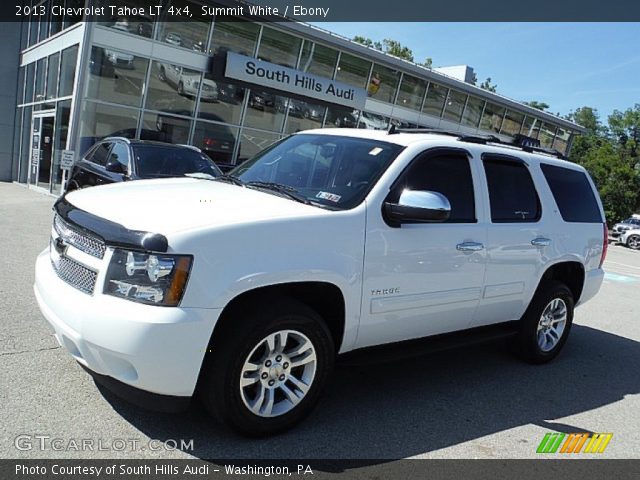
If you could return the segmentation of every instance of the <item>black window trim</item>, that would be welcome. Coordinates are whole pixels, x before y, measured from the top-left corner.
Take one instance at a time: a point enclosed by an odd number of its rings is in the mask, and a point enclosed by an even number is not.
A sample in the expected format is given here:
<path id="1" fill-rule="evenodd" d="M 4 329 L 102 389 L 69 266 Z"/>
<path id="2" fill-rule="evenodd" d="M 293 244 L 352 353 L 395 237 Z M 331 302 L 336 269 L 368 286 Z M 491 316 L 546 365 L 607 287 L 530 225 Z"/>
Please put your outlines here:
<path id="1" fill-rule="evenodd" d="M 474 202 L 473 208 L 474 214 L 474 221 L 449 221 L 434 223 L 428 225 L 445 224 L 478 224 L 478 217 L 477 204 L 475 195 L 476 191 L 476 187 L 474 179 L 473 167 L 472 163 L 474 158 L 470 151 L 466 149 L 457 147 L 440 147 L 433 147 L 423 150 L 414 156 L 400 173 L 389 188 L 389 191 L 382 204 L 382 210 L 383 218 L 385 218 L 384 211 L 384 205 L 388 200 L 392 193 L 394 193 L 399 184 L 403 181 L 408 172 L 416 161 L 425 156 L 429 157 L 438 155 L 451 154 L 459 156 L 465 156 L 469 163 L 469 170 L 471 177 L 473 189 L 473 193 L 472 197 Z M 384 222 L 388 224 L 387 220 Z"/>
<path id="2" fill-rule="evenodd" d="M 487 198 L 489 207 L 489 219 L 492 224 L 510 224 L 533 223 L 538 223 L 542 220 L 543 214 L 543 210 L 538 189 L 531 172 L 530 164 L 521 158 L 508 154 L 488 152 L 483 152 L 480 157 L 482 162 L 482 169 L 485 177 Z M 511 220 L 494 220 L 492 216 L 488 178 L 485 167 L 485 160 L 495 160 L 507 163 L 517 164 L 525 167 L 531 181 L 536 194 L 536 198 L 538 213 L 536 217 L 531 219 L 523 219 L 519 221 Z"/>

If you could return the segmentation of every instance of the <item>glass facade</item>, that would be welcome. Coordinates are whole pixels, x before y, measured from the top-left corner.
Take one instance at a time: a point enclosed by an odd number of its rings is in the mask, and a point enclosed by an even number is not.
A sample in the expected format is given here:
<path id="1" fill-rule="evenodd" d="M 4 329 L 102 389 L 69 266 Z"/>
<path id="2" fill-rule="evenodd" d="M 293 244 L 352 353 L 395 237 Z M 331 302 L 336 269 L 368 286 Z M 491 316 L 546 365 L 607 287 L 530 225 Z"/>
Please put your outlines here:
<path id="1" fill-rule="evenodd" d="M 367 58 L 367 54 L 332 45 L 330 37 L 322 43 L 288 31 L 285 25 L 264 25 L 247 21 L 152 21 L 144 16 L 113 17 L 98 23 L 84 23 L 82 28 L 101 29 L 100 42 L 87 46 L 67 44 L 57 52 L 20 67 L 18 123 L 14 136 L 19 160 L 15 175 L 21 181 L 30 183 L 31 174 L 38 177 L 36 183 L 54 193 L 61 192 L 62 172 L 59 167 L 62 150 L 72 147 L 80 156 L 97 140 L 113 135 L 195 145 L 220 164 L 237 164 L 286 135 L 308 129 L 327 127 L 386 129 L 392 124 L 401 127 L 432 127 L 457 125 L 467 130 L 510 136 L 520 133 L 538 139 L 543 145 L 565 153 L 575 132 L 549 120 L 504 104 L 499 97 L 478 91 L 477 96 L 445 79 L 433 81 L 433 72 L 420 73 Z M 224 76 L 224 63 L 227 52 L 234 52 L 348 84 L 366 91 L 366 106 L 361 110 L 311 99 L 291 96 L 285 92 L 238 82 Z M 53 22 L 35 21 L 25 26 L 20 45 L 26 49 L 55 35 L 63 35 L 81 19 L 66 16 Z M 31 132 L 36 123 L 41 128 L 52 128 L 50 169 L 31 170 L 33 147 Z M 176 7 L 199 8 L 196 1 L 179 0 L 172 2 Z M 50 0 L 70 6 L 82 4 L 82 0 Z M 128 0 L 126 4 L 133 7 L 147 4 L 146 0 Z M 127 45 L 146 41 L 145 48 Z"/>
<path id="2" fill-rule="evenodd" d="M 423 107 L 422 112 L 438 118 L 441 117 L 447 96 L 448 89 L 436 83 L 431 82 L 429 85 Z"/>

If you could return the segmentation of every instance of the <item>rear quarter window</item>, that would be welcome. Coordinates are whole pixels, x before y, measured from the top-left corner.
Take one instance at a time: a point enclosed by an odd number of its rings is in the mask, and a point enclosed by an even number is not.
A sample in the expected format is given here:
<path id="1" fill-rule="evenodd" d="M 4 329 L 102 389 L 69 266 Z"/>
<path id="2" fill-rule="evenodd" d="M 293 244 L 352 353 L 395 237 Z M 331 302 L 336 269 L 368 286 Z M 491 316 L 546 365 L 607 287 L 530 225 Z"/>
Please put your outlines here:
<path id="1" fill-rule="evenodd" d="M 598 203 L 591 185 L 585 173 L 581 171 L 542 163 L 541 168 L 547 182 L 551 190 L 559 209 L 563 220 L 567 222 L 588 223 L 602 223 L 603 221 Z"/>

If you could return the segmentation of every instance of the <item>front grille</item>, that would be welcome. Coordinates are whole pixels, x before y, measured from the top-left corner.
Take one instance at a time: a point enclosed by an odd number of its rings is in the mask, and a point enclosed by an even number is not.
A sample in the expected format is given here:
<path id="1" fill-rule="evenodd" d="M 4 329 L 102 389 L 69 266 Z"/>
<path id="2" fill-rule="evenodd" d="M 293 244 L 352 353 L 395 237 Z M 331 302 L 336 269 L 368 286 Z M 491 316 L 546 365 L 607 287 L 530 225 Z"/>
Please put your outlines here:
<path id="1" fill-rule="evenodd" d="M 53 268 L 59 278 L 75 288 L 87 294 L 93 294 L 96 282 L 97 274 L 96 272 L 65 256 L 61 256 L 57 263 L 52 261 Z"/>
<path id="2" fill-rule="evenodd" d="M 100 259 L 104 257 L 106 247 L 103 241 L 89 236 L 74 229 L 58 215 L 56 213 L 54 220 L 54 227 L 56 231 L 63 239 L 67 243 L 90 255 Z"/>

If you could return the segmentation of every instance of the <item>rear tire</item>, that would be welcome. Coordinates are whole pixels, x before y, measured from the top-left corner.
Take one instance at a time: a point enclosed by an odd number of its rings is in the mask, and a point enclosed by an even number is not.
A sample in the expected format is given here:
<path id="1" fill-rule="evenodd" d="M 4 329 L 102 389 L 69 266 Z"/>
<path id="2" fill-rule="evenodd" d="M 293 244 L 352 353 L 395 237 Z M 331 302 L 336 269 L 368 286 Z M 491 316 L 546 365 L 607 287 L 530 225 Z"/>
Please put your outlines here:
<path id="1" fill-rule="evenodd" d="M 269 435 L 288 430 L 305 418 L 316 405 L 334 363 L 335 349 L 331 335 L 321 317 L 306 305 L 288 298 L 276 299 L 270 298 L 268 307 L 264 304 L 249 308 L 230 312 L 235 318 L 227 323 L 216 335 L 205 358 L 199 389 L 205 407 L 212 415 L 240 434 L 253 437 Z"/>
<path id="2" fill-rule="evenodd" d="M 515 352 L 520 358 L 529 363 L 536 364 L 546 363 L 556 357 L 562 349 L 568 337 L 572 324 L 574 309 L 574 300 L 572 292 L 564 283 L 553 280 L 539 287 L 530 304 L 520 321 L 520 328 L 513 344 Z"/>

